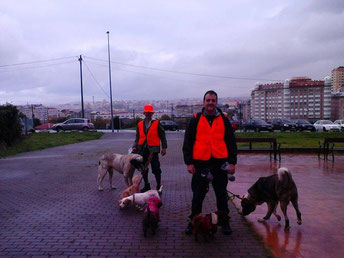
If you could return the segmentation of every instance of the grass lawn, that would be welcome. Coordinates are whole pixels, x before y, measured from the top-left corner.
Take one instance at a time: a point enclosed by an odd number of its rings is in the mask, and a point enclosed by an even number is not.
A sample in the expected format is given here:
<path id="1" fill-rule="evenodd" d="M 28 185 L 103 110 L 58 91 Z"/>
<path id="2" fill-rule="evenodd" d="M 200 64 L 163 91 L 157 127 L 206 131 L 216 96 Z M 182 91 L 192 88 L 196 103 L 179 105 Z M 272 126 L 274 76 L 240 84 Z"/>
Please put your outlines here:
<path id="1" fill-rule="evenodd" d="M 319 148 L 319 141 L 322 142 L 325 137 L 338 138 L 344 138 L 344 132 L 270 132 L 266 132 L 250 133 L 240 132 L 235 133 L 236 137 L 246 137 L 244 138 L 253 137 L 263 137 L 261 138 L 269 137 L 267 138 L 275 137 L 278 143 L 281 143 L 281 148 Z M 344 143 L 336 143 L 335 146 L 338 147 L 344 147 Z M 245 146 L 249 144 L 243 143 L 238 143 L 238 146 Z M 259 143 L 255 143 L 255 146 L 265 145 Z"/>
<path id="2" fill-rule="evenodd" d="M 92 140 L 98 139 L 104 134 L 99 132 L 70 132 L 66 133 L 58 133 L 53 134 L 47 133 L 35 133 L 28 136 L 24 136 L 19 143 L 3 151 L 0 151 L 0 157 L 4 157 L 6 156 L 13 155 L 24 152 L 39 150 L 58 146 L 75 143 Z"/>

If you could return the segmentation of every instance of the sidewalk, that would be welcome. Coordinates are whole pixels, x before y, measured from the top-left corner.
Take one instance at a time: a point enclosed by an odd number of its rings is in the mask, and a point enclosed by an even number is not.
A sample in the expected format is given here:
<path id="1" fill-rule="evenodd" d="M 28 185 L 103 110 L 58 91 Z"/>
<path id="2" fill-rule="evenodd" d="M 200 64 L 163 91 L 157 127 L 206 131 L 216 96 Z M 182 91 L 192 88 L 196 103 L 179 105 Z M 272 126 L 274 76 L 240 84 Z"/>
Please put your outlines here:
<path id="1" fill-rule="evenodd" d="M 143 237 L 141 224 L 142 212 L 132 209 L 120 210 L 117 204 L 120 192 L 126 188 L 122 175 L 114 174 L 115 191 L 109 189 L 106 177 L 104 181 L 104 192 L 98 192 L 96 183 L 98 159 L 103 153 L 110 152 L 126 153 L 134 140 L 132 132 L 120 134 L 106 134 L 99 140 L 63 146 L 36 152 L 25 153 L 0 160 L 0 236 L 0 256 L 75 256 L 158 257 L 264 257 L 268 255 L 263 245 L 238 213 L 234 206 L 230 201 L 232 236 L 224 236 L 219 229 L 214 241 L 207 243 L 196 243 L 193 237 L 184 234 L 192 198 L 190 187 L 191 176 L 187 173 L 182 160 L 181 147 L 183 134 L 167 134 L 169 146 L 166 157 L 161 158 L 163 173 L 163 189 L 161 215 L 161 222 L 156 236 Z M 211 188 L 204 203 L 204 213 L 216 211 L 214 192 Z M 150 180 L 155 188 L 155 182 L 150 172 Z"/>

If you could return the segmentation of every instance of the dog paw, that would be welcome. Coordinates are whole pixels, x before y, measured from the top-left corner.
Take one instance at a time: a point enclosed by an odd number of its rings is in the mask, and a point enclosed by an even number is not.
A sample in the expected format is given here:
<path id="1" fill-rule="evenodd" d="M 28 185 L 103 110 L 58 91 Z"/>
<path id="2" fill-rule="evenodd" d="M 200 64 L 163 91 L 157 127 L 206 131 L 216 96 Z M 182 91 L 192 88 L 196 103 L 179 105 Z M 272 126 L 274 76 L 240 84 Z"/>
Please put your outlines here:
<path id="1" fill-rule="evenodd" d="M 284 227 L 284 231 L 287 232 L 290 230 L 290 226 L 286 227 Z"/>
<path id="2" fill-rule="evenodd" d="M 301 225 L 303 223 L 301 222 L 303 221 L 299 220 L 297 221 L 298 225 Z"/>
<path id="3" fill-rule="evenodd" d="M 111 187 L 112 190 L 116 189 L 116 187 L 112 186 Z"/>
<path id="4" fill-rule="evenodd" d="M 265 219 L 258 219 L 258 222 L 262 223 L 266 221 Z"/>
<path id="5" fill-rule="evenodd" d="M 104 189 L 100 187 L 98 189 L 99 191 L 103 191 Z"/>

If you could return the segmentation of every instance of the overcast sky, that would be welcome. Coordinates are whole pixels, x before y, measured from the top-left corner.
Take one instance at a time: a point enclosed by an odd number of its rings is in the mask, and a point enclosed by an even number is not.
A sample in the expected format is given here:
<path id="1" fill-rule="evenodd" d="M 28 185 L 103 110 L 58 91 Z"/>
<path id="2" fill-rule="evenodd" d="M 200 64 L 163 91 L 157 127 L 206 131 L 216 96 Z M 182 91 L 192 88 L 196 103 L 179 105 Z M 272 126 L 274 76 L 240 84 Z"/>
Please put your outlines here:
<path id="1" fill-rule="evenodd" d="M 330 75 L 332 69 L 344 64 L 344 0 L 289 0 L 281 1 L 243 0 L 237 1 L 223 0 L 193 1 L 185 0 L 161 1 L 141 0 L 105 1 L 57 0 L 53 1 L 41 0 L 30 1 L 24 0 L 1 0 L 0 5 L 0 104 L 59 104 L 80 101 L 80 69 L 78 56 L 83 55 L 84 101 L 109 99 L 108 41 L 106 31 L 109 31 L 112 79 L 113 100 L 158 99 L 170 99 L 201 97 L 206 90 L 213 89 L 222 97 L 248 97 L 256 82 L 273 82 L 297 76 L 307 76 L 313 79 L 321 80 Z"/>

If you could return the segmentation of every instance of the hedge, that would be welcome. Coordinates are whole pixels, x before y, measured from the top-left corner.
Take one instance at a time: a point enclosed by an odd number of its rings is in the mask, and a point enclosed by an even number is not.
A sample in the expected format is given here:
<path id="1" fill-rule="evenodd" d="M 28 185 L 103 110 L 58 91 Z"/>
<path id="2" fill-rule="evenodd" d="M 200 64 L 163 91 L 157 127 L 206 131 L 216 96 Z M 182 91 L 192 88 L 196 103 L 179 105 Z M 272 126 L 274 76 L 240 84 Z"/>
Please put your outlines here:
<path id="1" fill-rule="evenodd" d="M 0 105 L 0 148 L 6 148 L 9 146 L 11 146 L 20 138 L 22 129 L 21 130 L 21 125 L 19 117 L 19 113 L 18 109 L 14 106 L 10 104 L 5 104 L 7 105 Z"/>

